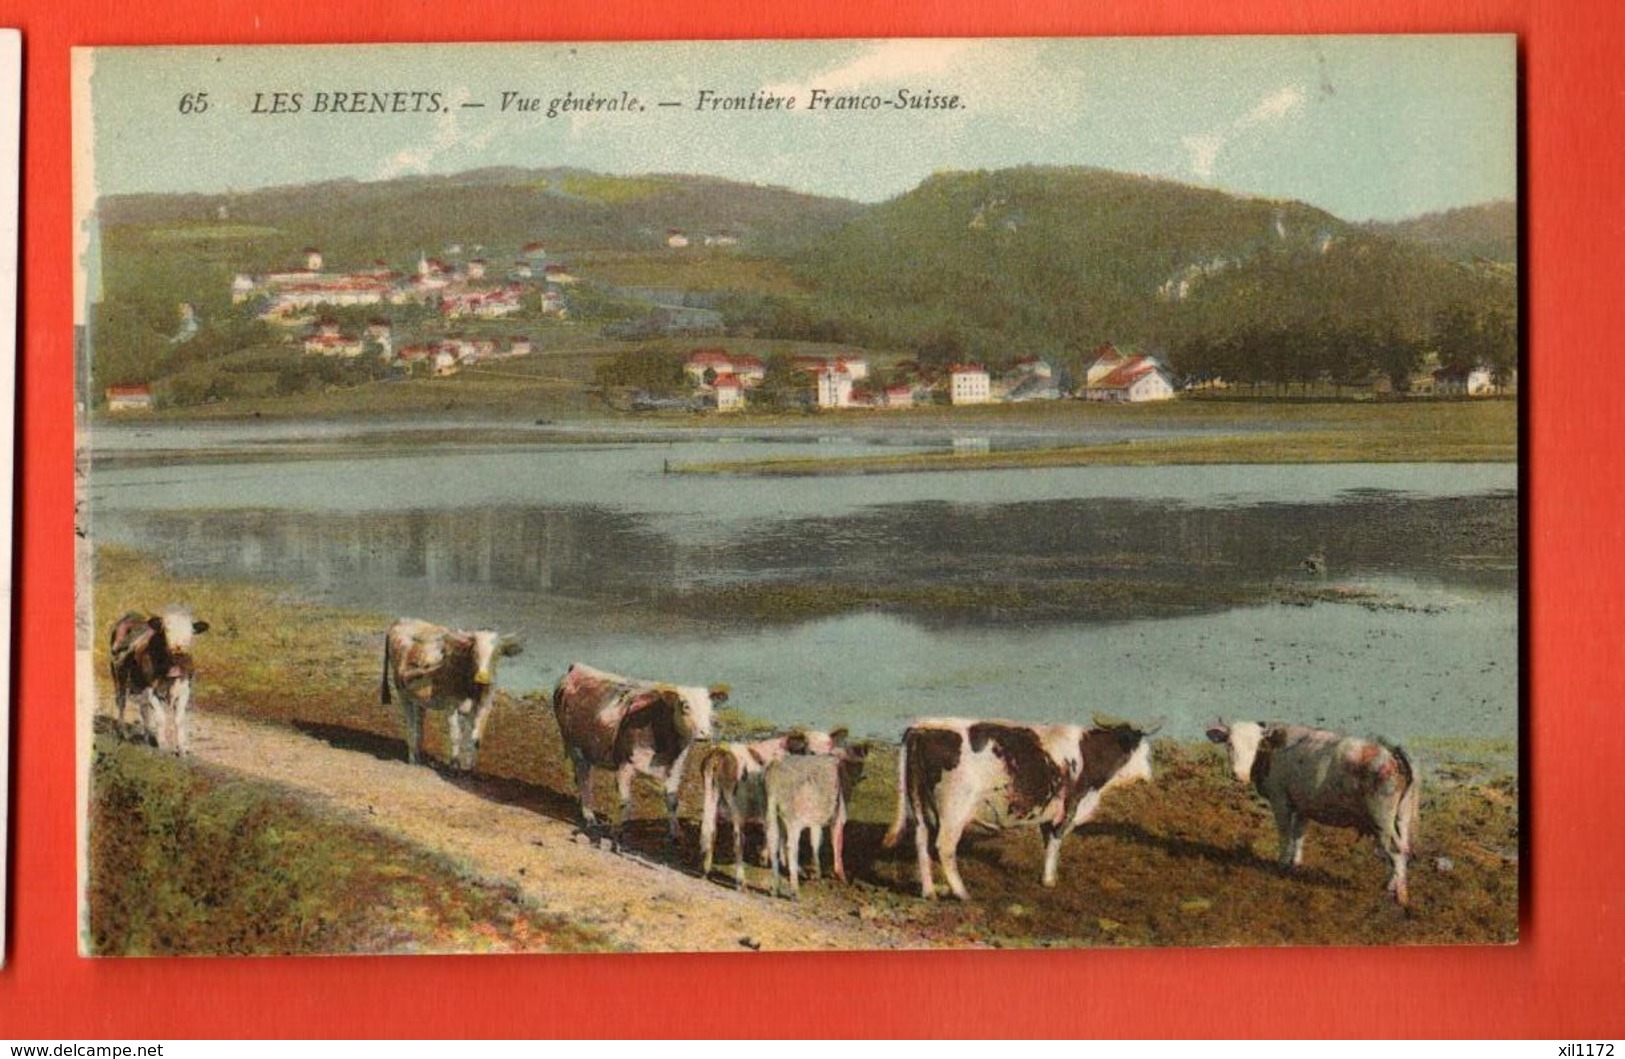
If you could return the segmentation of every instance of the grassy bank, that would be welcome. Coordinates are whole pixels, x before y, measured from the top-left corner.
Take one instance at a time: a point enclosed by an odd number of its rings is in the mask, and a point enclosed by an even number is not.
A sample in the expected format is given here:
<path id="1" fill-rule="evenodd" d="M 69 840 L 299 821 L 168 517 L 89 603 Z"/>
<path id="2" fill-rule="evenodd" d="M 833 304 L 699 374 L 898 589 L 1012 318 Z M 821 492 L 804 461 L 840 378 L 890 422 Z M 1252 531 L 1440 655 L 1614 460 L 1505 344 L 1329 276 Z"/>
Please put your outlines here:
<path id="1" fill-rule="evenodd" d="M 1022 422 L 1045 426 L 1179 428 L 1198 427 L 1210 433 L 992 452 L 905 453 L 834 458 L 824 457 L 706 462 L 674 465 L 671 470 L 684 473 L 765 475 L 789 477 L 847 474 L 879 474 L 947 470 L 1193 464 L 1384 462 L 1506 462 L 1518 459 L 1516 405 L 1510 401 L 1395 403 L 1293 403 L 1266 401 L 1189 401 L 1151 408 L 1105 407 L 1073 403 L 1062 407 L 1074 413 L 1070 421 L 1039 414 L 1026 419 L 1013 414 L 967 416 L 953 420 L 955 428 L 968 433 Z"/>
<path id="2" fill-rule="evenodd" d="M 805 907 L 815 915 L 873 923 L 930 945 L 1317 944 L 1501 942 L 1516 940 L 1518 908 L 1518 779 L 1481 763 L 1505 756 L 1509 748 L 1486 742 L 1414 747 L 1427 775 L 1410 916 L 1397 914 L 1381 892 L 1386 869 L 1369 841 L 1311 824 L 1304 869 L 1289 877 L 1273 868 L 1274 830 L 1264 806 L 1229 777 L 1215 748 L 1161 741 L 1156 752 L 1157 780 L 1108 797 L 1099 818 L 1070 839 L 1062 854 L 1061 885 L 1053 891 L 1039 887 L 1040 842 L 1030 831 L 966 840 L 960 858 L 973 903 L 925 902 L 916 897 L 912 847 L 885 851 L 879 841 L 895 809 L 895 749 L 877 744 L 856 794 L 847 835 L 847 865 L 854 884 L 814 883 L 804 891 Z M 377 696 L 383 616 L 313 606 L 264 588 L 172 579 L 134 553 L 104 549 L 98 557 L 96 592 L 99 626 L 131 606 L 182 599 L 215 625 L 199 642 L 198 708 L 289 726 L 336 747 L 404 758 L 399 719 Z M 500 695 L 472 786 L 484 796 L 568 821 L 576 817 L 573 789 L 550 710 L 542 696 Z M 641 854 L 691 871 L 697 862 L 698 785 L 692 773 L 683 796 L 684 834 L 676 852 L 666 850 L 659 792 L 640 782 L 628 844 Z M 443 758 L 444 723 L 428 727 L 429 754 Z M 598 775 L 600 805 L 613 805 L 610 778 Z M 1087 703 L 1057 704 L 1059 714 L 1088 715 Z M 725 729 L 743 735 L 755 727 L 735 715 Z M 120 885 L 97 861 L 97 885 Z M 752 885 L 766 881 L 752 861 Z M 946 713 L 968 705 L 944 703 Z"/>
<path id="3" fill-rule="evenodd" d="M 512 886 L 470 877 L 449 860 L 301 803 L 277 788 L 138 748 L 107 733 L 98 736 L 94 750 L 87 940 L 92 953 L 126 955 L 581 951 L 605 947 L 592 931 L 531 909 Z"/>

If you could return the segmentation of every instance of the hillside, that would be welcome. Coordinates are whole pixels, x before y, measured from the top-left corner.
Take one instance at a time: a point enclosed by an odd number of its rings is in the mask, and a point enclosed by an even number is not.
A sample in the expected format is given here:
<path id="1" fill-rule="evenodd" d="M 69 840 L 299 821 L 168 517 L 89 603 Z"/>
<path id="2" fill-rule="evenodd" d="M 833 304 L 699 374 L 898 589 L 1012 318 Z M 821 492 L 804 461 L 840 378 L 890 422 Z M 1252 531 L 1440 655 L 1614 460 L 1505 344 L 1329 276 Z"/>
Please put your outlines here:
<path id="1" fill-rule="evenodd" d="M 1304 250 L 1348 231 L 1346 223 L 1308 205 L 1245 198 L 1160 180 L 1089 169 L 1022 168 L 998 171 L 934 175 L 916 189 L 872 209 L 809 249 L 797 262 L 819 291 L 820 306 L 896 344 L 907 344 L 903 334 L 941 330 L 955 332 L 974 355 L 996 357 L 1011 343 L 1046 351 L 1144 339 L 1171 291 L 1268 252 Z"/>
<path id="2" fill-rule="evenodd" d="M 1418 244 L 1441 256 L 1457 261 L 1484 261 L 1513 266 L 1517 261 L 1518 224 L 1516 203 L 1508 201 L 1497 201 L 1431 214 L 1396 222 L 1374 223 L 1369 226 L 1373 232 L 1398 240 Z"/>
<path id="3" fill-rule="evenodd" d="M 660 246 L 668 229 L 732 235 L 746 249 L 776 248 L 799 242 L 855 216 L 862 207 L 849 201 L 708 177 L 668 175 L 614 177 L 579 170 L 495 168 L 447 176 L 416 176 L 376 182 L 342 181 L 223 194 L 113 196 L 98 204 L 104 229 L 134 226 L 179 243 L 253 237 L 240 267 L 248 271 L 285 266 L 303 246 L 315 244 L 333 261 L 414 258 L 421 250 L 435 255 L 451 245 L 511 253 L 528 242 L 541 241 L 550 253 L 595 249 L 628 250 Z"/>
<path id="4" fill-rule="evenodd" d="M 271 329 L 229 298 L 233 274 L 285 270 L 312 245 L 340 272 L 378 262 L 406 271 L 424 254 L 459 262 L 481 256 L 501 271 L 530 243 L 580 276 L 568 292 L 570 322 L 549 322 L 528 309 L 513 321 L 550 356 L 559 380 L 581 379 L 620 346 L 608 325 L 642 318 L 654 303 L 699 305 L 718 312 L 729 337 L 825 343 L 900 351 L 936 368 L 964 358 L 1003 368 L 1023 356 L 1043 356 L 1074 375 L 1101 342 L 1158 352 L 1181 375 L 1265 384 L 1362 384 L 1377 373 L 1401 385 L 1426 363 L 1513 365 L 1516 353 L 1516 274 L 1499 259 L 1515 242 L 1515 209 L 1503 202 L 1390 225 L 1352 225 L 1314 207 L 1086 168 L 1026 167 L 995 171 L 941 173 L 875 206 L 699 176 L 606 176 L 573 169 L 496 169 L 367 183 L 351 181 L 215 195 L 120 196 L 100 203 L 103 295 L 93 321 L 94 392 L 111 383 L 158 382 L 166 404 L 250 398 L 365 382 L 362 377 L 302 378 L 291 331 Z M 435 337 L 449 328 L 422 311 L 392 308 L 389 317 L 412 342 Z M 358 309 L 329 312 L 353 328 L 370 314 Z M 671 231 L 687 233 L 687 247 L 667 246 Z M 197 316 L 183 326 L 176 306 Z"/>
<path id="5" fill-rule="evenodd" d="M 1089 169 L 1030 167 L 992 172 L 942 173 L 818 240 L 792 262 L 814 293 L 812 314 L 852 342 L 910 348 L 934 341 L 997 366 L 1036 352 L 1079 367 L 1086 353 L 1104 340 L 1174 353 L 1205 339 L 1264 330 L 1288 332 L 1299 347 L 1334 330 L 1396 331 L 1424 347 L 1440 317 L 1455 310 L 1469 316 L 1515 311 L 1515 284 L 1507 273 L 1459 263 L 1425 246 L 1365 230 L 1305 204 L 1248 198 L 1166 181 Z"/>

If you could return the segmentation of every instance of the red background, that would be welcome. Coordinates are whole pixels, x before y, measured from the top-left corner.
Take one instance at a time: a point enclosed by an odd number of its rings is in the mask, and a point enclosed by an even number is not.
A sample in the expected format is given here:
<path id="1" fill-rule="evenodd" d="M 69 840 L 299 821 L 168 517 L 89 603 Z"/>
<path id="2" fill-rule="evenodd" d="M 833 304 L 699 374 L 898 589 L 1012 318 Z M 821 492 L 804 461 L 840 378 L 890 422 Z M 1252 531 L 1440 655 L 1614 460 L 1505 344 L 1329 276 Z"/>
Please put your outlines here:
<path id="1" fill-rule="evenodd" d="M 1625 6 L 1614 0 L 1318 0 L 1163 0 L 901 3 L 847 0 L 785 5 L 597 0 L 593 3 L 310 3 L 65 0 L 7 0 L 0 22 L 23 28 L 25 58 L 16 643 L 9 962 L 0 975 L 0 1038 L 348 1036 L 724 1035 L 763 1031 L 799 1035 L 1533 1036 L 1575 1039 L 1625 1035 L 1625 832 L 1621 826 L 1621 616 L 1619 386 L 1612 374 L 1622 260 Z M 87 961 L 76 956 L 72 648 L 72 356 L 69 47 L 90 44 L 763 37 L 1461 32 L 1511 32 L 1520 35 L 1525 147 L 1527 556 L 1528 838 L 1522 943 L 1500 949 L 1199 950 L 782 955 Z"/>

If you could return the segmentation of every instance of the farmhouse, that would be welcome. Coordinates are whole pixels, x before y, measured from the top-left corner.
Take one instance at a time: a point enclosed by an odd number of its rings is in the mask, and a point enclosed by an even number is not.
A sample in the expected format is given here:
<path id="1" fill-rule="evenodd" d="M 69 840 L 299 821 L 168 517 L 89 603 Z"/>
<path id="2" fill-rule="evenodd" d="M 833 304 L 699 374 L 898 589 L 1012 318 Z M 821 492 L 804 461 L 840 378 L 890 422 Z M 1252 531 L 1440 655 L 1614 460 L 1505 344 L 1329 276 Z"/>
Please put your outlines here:
<path id="1" fill-rule="evenodd" d="M 963 405 L 989 403 L 992 399 L 990 374 L 981 365 L 953 365 L 950 369 L 950 402 L 955 405 Z"/>
<path id="2" fill-rule="evenodd" d="M 1113 370 L 1086 385 L 1083 396 L 1088 400 L 1111 402 L 1141 402 L 1171 399 L 1176 394 L 1172 376 L 1155 358 L 1147 356 L 1133 356 L 1127 358 Z"/>
<path id="3" fill-rule="evenodd" d="M 721 412 L 737 410 L 745 407 L 744 385 L 738 377 L 731 374 L 717 376 L 712 384 L 717 410 Z"/>
<path id="4" fill-rule="evenodd" d="M 1487 396 L 1498 392 L 1493 371 L 1485 366 L 1478 366 L 1464 372 L 1442 368 L 1433 372 L 1433 382 L 1434 392 L 1441 394 L 1464 394 L 1470 396 Z"/>
<path id="5" fill-rule="evenodd" d="M 1086 369 L 1085 388 L 1089 388 L 1131 359 L 1117 350 L 1114 345 L 1108 342 L 1096 348 L 1094 358 Z"/>
<path id="6" fill-rule="evenodd" d="M 143 384 L 109 386 L 105 392 L 108 412 L 151 411 L 155 406 L 150 386 Z"/>
<path id="7" fill-rule="evenodd" d="M 853 406 L 853 376 L 846 368 L 844 362 L 838 361 L 831 364 L 824 364 L 814 372 L 816 402 L 819 408 L 848 408 Z"/>

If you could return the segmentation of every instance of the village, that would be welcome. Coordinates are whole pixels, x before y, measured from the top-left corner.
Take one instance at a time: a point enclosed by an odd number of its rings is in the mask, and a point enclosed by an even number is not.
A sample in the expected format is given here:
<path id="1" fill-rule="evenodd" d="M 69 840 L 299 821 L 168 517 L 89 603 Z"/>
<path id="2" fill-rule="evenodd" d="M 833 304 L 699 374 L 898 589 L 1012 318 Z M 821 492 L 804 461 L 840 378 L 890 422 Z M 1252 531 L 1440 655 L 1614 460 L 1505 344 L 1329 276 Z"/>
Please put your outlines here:
<path id="1" fill-rule="evenodd" d="M 365 364 L 367 380 L 446 379 L 474 366 L 529 356 L 538 351 L 536 339 L 519 327 L 580 323 L 571 309 L 572 290 L 595 289 L 565 263 L 550 258 L 541 242 L 528 242 L 504 268 L 454 242 L 434 257 L 420 251 L 414 264 L 402 270 L 379 258 L 360 268 L 333 271 L 317 246 L 303 248 L 297 264 L 258 274 L 238 271 L 230 282 L 231 307 L 268 327 L 291 356 Z M 610 407 L 636 411 L 739 412 L 749 410 L 907 409 L 927 405 L 963 406 L 1072 400 L 1134 404 L 1167 401 L 1186 393 L 1229 390 L 1224 378 L 1182 378 L 1162 353 L 1123 352 L 1108 340 L 1094 347 L 1076 374 L 1054 357 L 1019 356 L 1001 368 L 968 361 L 927 365 L 904 354 L 875 357 L 862 349 L 797 353 L 774 359 L 713 343 L 730 335 L 721 312 L 680 291 L 657 288 L 632 292 L 641 314 L 593 326 L 598 337 L 618 342 L 710 340 L 681 354 L 681 382 L 662 387 L 630 386 L 622 401 L 599 387 Z M 1479 367 L 1463 375 L 1437 370 L 1418 373 L 1409 392 L 1430 395 L 1486 396 L 1503 390 L 1490 367 Z M 669 228 L 655 238 L 662 255 L 732 249 L 739 241 L 730 231 L 699 234 Z M 148 383 L 110 385 L 103 391 L 109 413 L 148 411 L 166 404 Z M 200 332 L 199 310 L 184 302 L 173 344 L 184 344 Z M 670 347 L 647 352 L 647 356 L 672 358 Z M 599 293 L 627 293 L 603 286 Z"/>

